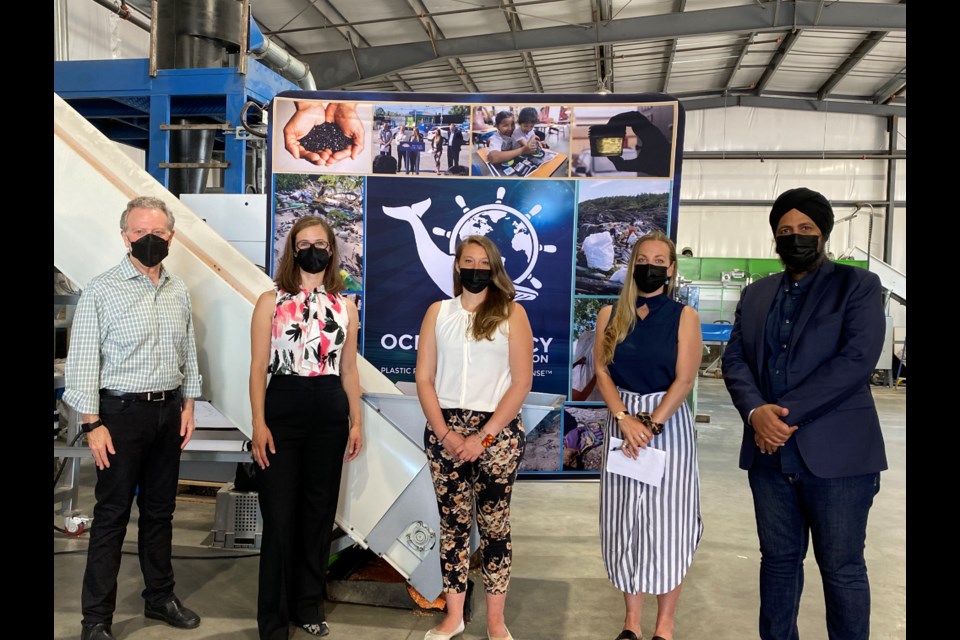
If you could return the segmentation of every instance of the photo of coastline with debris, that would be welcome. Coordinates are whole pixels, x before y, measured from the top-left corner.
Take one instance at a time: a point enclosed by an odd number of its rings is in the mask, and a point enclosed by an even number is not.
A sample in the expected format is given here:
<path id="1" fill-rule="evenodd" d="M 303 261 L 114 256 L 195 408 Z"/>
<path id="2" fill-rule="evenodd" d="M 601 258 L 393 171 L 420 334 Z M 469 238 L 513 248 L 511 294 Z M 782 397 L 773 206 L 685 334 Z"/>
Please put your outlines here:
<path id="1" fill-rule="evenodd" d="M 579 183 L 577 224 L 575 294 L 606 296 L 619 294 L 626 275 L 626 266 L 633 246 L 640 237 L 655 230 L 669 229 L 670 181 L 605 180 Z"/>
<path id="2" fill-rule="evenodd" d="M 363 190 L 364 178 L 360 176 L 281 174 L 274 176 L 275 182 L 273 265 L 271 273 L 276 273 L 288 233 L 298 219 L 305 216 L 314 215 L 324 219 L 332 228 L 336 237 L 340 261 L 340 269 L 347 291 L 360 291 L 362 287 L 363 259 Z"/>
<path id="3" fill-rule="evenodd" d="M 558 410 L 550 413 L 531 432 L 527 424 L 527 437 L 519 472 L 559 472 L 561 467 L 560 438 L 562 411 Z"/>

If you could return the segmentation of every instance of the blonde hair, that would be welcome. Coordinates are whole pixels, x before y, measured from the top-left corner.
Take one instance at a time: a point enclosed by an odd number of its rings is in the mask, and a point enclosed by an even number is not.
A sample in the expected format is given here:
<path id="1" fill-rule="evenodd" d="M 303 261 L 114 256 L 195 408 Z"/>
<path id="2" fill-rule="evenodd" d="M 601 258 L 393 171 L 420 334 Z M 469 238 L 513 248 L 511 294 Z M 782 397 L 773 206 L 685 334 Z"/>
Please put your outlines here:
<path id="1" fill-rule="evenodd" d="M 493 340 L 494 334 L 501 323 L 509 317 L 511 303 L 515 296 L 515 287 L 505 270 L 500 252 L 494 243 L 484 236 L 472 235 L 463 239 L 456 249 L 453 274 L 454 295 L 458 296 L 462 294 L 463 288 L 458 277 L 457 268 L 464 249 L 469 244 L 474 244 L 483 248 L 490 263 L 492 286 L 488 286 L 486 297 L 476 310 L 471 328 L 472 337 L 478 341 L 482 339 Z"/>
<path id="2" fill-rule="evenodd" d="M 600 356 L 602 366 L 608 364 L 613 360 L 613 354 L 617 345 L 632 331 L 636 323 L 636 306 L 639 289 L 634 281 L 633 274 L 640 248 L 645 242 L 654 241 L 664 242 L 668 247 L 670 256 L 670 264 L 675 265 L 677 260 L 676 247 L 673 241 L 662 231 L 657 230 L 649 233 L 639 238 L 633 247 L 627 266 L 627 270 L 624 283 L 616 305 L 602 337 Z M 675 269 L 666 286 L 666 292 L 669 297 L 676 285 L 677 273 Z"/>

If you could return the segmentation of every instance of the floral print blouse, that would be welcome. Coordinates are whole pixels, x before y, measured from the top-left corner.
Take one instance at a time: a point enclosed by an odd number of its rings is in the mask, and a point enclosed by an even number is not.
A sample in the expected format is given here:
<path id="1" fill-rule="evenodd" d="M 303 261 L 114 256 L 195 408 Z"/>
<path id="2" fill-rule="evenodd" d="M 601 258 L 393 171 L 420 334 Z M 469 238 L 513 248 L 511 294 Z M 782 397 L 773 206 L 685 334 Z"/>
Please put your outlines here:
<path id="1" fill-rule="evenodd" d="M 290 293 L 277 289 L 277 299 L 272 328 L 271 360 L 268 371 L 275 375 L 298 375 L 303 376 L 340 375 L 340 355 L 345 342 L 349 321 L 345 299 L 340 294 L 329 294 L 321 287 L 312 291 L 301 290 L 296 293 Z"/>

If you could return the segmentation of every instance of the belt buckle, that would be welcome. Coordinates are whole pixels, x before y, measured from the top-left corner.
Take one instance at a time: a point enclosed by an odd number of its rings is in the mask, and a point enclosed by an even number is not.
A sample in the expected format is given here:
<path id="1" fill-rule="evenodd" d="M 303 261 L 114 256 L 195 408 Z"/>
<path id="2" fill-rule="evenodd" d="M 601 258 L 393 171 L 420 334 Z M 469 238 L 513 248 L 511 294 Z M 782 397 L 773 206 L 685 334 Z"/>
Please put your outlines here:
<path id="1" fill-rule="evenodd" d="M 159 392 L 147 392 L 147 401 L 165 401 L 165 391 L 161 391 Z"/>

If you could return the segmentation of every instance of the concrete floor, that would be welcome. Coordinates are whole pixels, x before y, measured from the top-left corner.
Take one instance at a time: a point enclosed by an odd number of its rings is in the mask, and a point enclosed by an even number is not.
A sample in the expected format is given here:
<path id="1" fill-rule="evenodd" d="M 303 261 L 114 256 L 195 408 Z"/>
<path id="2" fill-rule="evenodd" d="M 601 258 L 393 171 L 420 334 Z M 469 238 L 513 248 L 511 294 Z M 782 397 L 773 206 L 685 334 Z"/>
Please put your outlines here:
<path id="1" fill-rule="evenodd" d="M 514 569 L 507 609 L 507 624 L 516 639 L 614 639 L 622 626 L 623 603 L 620 593 L 608 583 L 600 555 L 597 482 L 523 482 L 518 483 L 512 508 Z M 759 555 L 751 499 L 745 473 L 736 466 L 742 428 L 721 380 L 700 379 L 700 414 L 710 415 L 710 423 L 698 425 L 704 536 L 693 564 L 686 577 L 678 612 L 675 639 L 739 640 L 757 637 Z M 238 559 L 175 559 L 178 595 L 204 618 L 199 629 L 183 632 L 142 617 L 141 582 L 136 551 L 136 524 L 130 528 L 120 575 L 118 604 L 113 629 L 119 639 L 256 639 L 255 607 L 258 560 L 255 556 Z M 880 640 L 906 639 L 906 447 L 905 443 L 906 389 L 873 388 L 883 427 L 890 469 L 881 475 L 881 489 L 870 514 L 866 552 L 873 602 L 871 639 Z M 332 639 L 367 640 L 418 640 L 440 620 L 439 615 L 366 606 L 330 603 L 327 610 Z M 84 538 L 67 540 L 55 532 L 54 585 L 54 639 L 80 637 L 80 591 L 86 554 L 69 552 L 86 548 Z M 174 553 L 179 556 L 210 556 L 211 550 L 202 545 L 214 524 L 214 505 L 180 502 L 175 516 Z M 799 620 L 801 636 L 808 639 L 826 638 L 822 590 L 812 551 L 806 561 L 806 583 Z M 89 459 L 83 466 L 80 506 L 85 513 L 92 512 L 94 467 Z M 483 598 L 474 598 L 477 610 L 462 639 L 486 638 Z M 647 639 L 653 632 L 656 600 L 648 596 L 642 626 Z M 300 640 L 312 637 L 298 629 L 291 637 Z"/>

